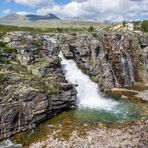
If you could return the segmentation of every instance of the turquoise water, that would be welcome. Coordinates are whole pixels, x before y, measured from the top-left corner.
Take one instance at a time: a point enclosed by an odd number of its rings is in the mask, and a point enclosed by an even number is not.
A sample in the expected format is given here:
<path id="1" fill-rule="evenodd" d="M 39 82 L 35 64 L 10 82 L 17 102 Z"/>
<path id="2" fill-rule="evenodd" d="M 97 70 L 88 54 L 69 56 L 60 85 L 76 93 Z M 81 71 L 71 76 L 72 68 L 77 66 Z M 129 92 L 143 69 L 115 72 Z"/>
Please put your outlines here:
<path id="1" fill-rule="evenodd" d="M 64 139 L 68 139 L 73 131 L 77 130 L 79 134 L 85 134 L 85 131 L 87 131 L 98 128 L 103 122 L 103 128 L 105 125 L 109 125 L 109 127 L 114 127 L 114 128 L 119 125 L 123 126 L 128 123 L 142 119 L 147 118 L 148 112 L 147 104 L 143 104 L 131 103 L 128 101 L 120 101 L 120 103 L 111 111 L 102 110 L 85 108 L 79 108 L 71 110 L 64 111 L 50 119 L 45 122 L 42 123 L 37 126 L 34 132 L 30 131 L 24 133 L 20 133 L 13 136 L 11 140 L 15 143 L 20 143 L 27 147 L 32 143 L 34 142 L 41 141 L 45 140 L 47 137 L 47 135 L 52 135 L 55 131 L 59 131 L 60 128 L 60 131 L 56 136 L 58 138 Z"/>
<path id="2" fill-rule="evenodd" d="M 128 104 L 124 102 L 120 102 L 112 111 L 101 110 L 85 108 L 79 108 L 75 110 L 71 111 L 72 113 L 73 111 L 73 117 L 82 121 L 89 122 L 100 122 L 117 123 L 122 123 L 130 121 L 133 121 L 141 117 L 141 111 L 140 111 L 132 104 L 128 103 Z"/>

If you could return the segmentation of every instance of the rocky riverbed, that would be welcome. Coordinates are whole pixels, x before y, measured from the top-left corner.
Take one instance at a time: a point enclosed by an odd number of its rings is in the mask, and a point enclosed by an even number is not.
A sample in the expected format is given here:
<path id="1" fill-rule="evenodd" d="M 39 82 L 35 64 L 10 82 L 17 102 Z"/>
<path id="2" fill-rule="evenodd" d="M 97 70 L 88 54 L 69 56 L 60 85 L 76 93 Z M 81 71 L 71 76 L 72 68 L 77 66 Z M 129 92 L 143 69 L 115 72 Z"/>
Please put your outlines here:
<path id="1" fill-rule="evenodd" d="M 44 147 L 49 148 L 55 147 L 56 148 L 71 148 L 69 147 L 78 148 L 103 148 L 118 147 L 127 148 L 134 147 L 143 148 L 147 148 L 148 144 L 148 122 L 147 120 L 145 121 L 140 121 L 138 122 L 134 125 L 122 128 L 117 129 L 105 128 L 103 129 L 98 127 L 97 129 L 88 131 L 85 136 L 80 137 L 76 130 L 73 132 L 71 137 L 67 140 L 59 140 L 58 138 L 54 138 L 54 135 L 50 135 L 48 137 L 45 141 L 40 141 L 36 143 L 31 144 L 30 148 L 40 148 Z M 55 133 L 54 134 L 58 133 L 60 131 L 55 131 Z"/>

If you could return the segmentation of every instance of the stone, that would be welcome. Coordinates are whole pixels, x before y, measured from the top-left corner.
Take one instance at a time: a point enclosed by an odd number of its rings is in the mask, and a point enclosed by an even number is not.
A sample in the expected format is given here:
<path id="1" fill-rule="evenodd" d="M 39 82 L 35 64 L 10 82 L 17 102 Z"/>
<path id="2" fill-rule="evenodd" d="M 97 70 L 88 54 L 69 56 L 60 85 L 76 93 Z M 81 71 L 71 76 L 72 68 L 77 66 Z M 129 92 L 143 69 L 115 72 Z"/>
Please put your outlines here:
<path id="1" fill-rule="evenodd" d="M 144 101 L 148 101 L 148 90 L 146 90 L 144 91 L 138 92 L 138 95 L 135 96 L 139 97 Z"/>
<path id="2" fill-rule="evenodd" d="M 128 99 L 128 97 L 124 95 L 123 96 L 122 94 L 121 99 L 126 99 L 124 100 Z"/>

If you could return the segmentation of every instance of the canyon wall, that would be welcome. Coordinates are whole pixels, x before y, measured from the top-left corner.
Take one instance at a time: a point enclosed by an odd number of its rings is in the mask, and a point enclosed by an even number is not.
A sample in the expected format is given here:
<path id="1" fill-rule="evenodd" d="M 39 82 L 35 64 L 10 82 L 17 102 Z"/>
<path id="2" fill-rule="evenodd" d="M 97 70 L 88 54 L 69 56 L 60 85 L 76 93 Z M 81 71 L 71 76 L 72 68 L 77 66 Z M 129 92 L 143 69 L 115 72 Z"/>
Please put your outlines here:
<path id="1" fill-rule="evenodd" d="M 148 48 L 148 39 L 142 35 L 127 33 L 129 34 L 111 33 L 85 34 L 40 34 L 20 32 L 11 32 L 13 33 L 8 33 L 2 37 L 0 51 L 0 139 L 8 137 L 18 132 L 34 128 L 40 122 L 48 118 L 65 109 L 68 109 L 76 105 L 76 93 L 75 86 L 68 84 L 64 77 L 60 64 L 59 51 L 61 50 L 66 58 L 74 60 L 82 71 L 88 75 L 89 75 L 92 80 L 97 83 L 102 91 L 108 91 L 114 87 L 122 87 L 132 85 L 136 82 L 141 81 L 147 82 L 148 80 L 147 74 L 148 70 L 147 63 L 148 65 Z"/>
<path id="2" fill-rule="evenodd" d="M 142 81 L 144 82 L 148 82 L 147 75 L 148 75 L 147 71 L 148 47 L 148 38 L 145 36 L 132 33 L 122 34 L 124 33 L 100 33 L 98 34 L 87 35 L 83 35 L 72 37 L 64 37 L 66 36 L 61 37 L 61 41 L 59 45 L 66 58 L 75 60 L 77 64 L 86 74 L 90 76 L 92 80 L 98 83 L 100 87 L 103 91 L 108 91 L 114 87 L 123 87 L 132 85 L 136 82 Z"/>

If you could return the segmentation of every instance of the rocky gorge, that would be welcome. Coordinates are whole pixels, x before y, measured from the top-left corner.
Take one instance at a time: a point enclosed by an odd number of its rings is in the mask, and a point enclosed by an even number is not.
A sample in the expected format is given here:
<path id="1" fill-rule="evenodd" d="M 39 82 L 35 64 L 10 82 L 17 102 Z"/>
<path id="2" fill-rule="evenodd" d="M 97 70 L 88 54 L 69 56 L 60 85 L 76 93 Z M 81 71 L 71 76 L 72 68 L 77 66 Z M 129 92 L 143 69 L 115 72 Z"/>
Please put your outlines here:
<path id="1" fill-rule="evenodd" d="M 75 61 L 77 65 L 84 73 L 90 77 L 92 81 L 97 83 L 101 91 L 108 94 L 116 87 L 120 88 L 127 87 L 127 88 L 138 82 L 147 83 L 148 81 L 148 69 L 147 65 L 148 61 L 148 38 L 145 34 L 129 33 L 112 33 L 78 34 L 47 34 L 37 33 L 15 32 L 11 32 L 1 36 L 0 59 L 0 139 L 7 138 L 19 132 L 25 131 L 29 129 L 35 129 L 37 124 L 51 117 L 64 110 L 76 107 L 76 86 L 68 83 L 65 78 L 60 64 L 61 60 L 58 56 L 61 50 L 66 59 L 71 59 Z M 140 91 L 134 92 L 135 97 L 140 100 L 147 101 L 147 85 L 145 91 Z M 122 95 L 122 99 L 128 96 Z"/>

